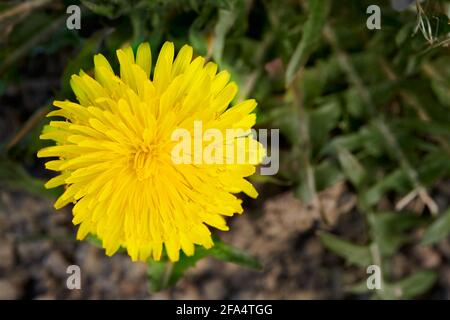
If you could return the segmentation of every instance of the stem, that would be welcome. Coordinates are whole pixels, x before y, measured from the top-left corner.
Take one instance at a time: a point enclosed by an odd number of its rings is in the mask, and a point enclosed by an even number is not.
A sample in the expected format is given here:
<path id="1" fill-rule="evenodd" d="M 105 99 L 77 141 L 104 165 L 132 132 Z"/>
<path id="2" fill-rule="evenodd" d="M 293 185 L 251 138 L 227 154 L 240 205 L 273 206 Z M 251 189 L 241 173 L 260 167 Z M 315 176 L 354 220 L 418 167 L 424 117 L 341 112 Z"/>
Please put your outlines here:
<path id="1" fill-rule="evenodd" d="M 167 288 L 169 285 L 169 283 L 174 265 L 172 262 L 168 261 L 165 266 L 164 269 L 164 273 L 162 279 L 162 288 Z"/>
<path id="2" fill-rule="evenodd" d="M 294 142 L 293 149 L 293 154 L 297 157 L 301 157 L 303 169 L 306 174 L 306 183 L 309 194 L 310 192 L 310 197 L 309 201 L 312 205 L 319 213 L 324 223 L 329 224 L 329 219 L 323 211 L 322 205 L 319 197 L 317 191 L 316 183 L 313 168 L 310 161 L 311 153 L 311 144 L 309 132 L 309 126 L 307 116 L 304 108 L 302 96 L 298 89 L 299 88 L 298 81 L 299 77 L 303 70 L 299 70 L 291 83 L 290 87 L 288 88 L 292 93 L 293 99 L 292 108 L 293 116 L 297 121 L 299 140 Z M 296 168 L 299 170 L 299 179 L 302 179 L 300 168 Z"/>

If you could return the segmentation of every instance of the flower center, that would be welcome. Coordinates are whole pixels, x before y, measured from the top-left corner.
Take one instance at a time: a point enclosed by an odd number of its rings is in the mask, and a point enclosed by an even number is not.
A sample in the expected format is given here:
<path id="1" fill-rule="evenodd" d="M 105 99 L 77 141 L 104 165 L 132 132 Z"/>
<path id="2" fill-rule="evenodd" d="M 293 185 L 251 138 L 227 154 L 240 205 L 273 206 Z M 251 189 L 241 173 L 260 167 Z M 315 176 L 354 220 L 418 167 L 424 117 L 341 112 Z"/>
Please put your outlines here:
<path id="1" fill-rule="evenodd" d="M 135 152 L 132 157 L 133 162 L 132 164 L 133 168 L 136 172 L 137 176 L 139 180 L 143 180 L 149 178 L 153 176 L 157 173 L 157 167 L 156 163 L 158 159 L 160 152 L 158 145 L 154 144 L 148 144 L 142 143 L 137 147 Z"/>

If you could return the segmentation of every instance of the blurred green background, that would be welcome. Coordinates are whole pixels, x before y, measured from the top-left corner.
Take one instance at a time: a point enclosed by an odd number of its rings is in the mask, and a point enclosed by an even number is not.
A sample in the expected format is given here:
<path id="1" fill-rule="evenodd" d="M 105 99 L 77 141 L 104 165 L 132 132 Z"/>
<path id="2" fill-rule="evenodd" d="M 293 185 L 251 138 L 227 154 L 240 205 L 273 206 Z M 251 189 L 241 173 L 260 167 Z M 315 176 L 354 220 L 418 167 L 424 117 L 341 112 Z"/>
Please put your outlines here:
<path id="1" fill-rule="evenodd" d="M 66 1 L 33 0 L 29 1 L 1 1 L 0 7 L 0 291 L 3 298 L 287 298 L 363 298 L 398 299 L 423 298 L 450 299 L 450 25 L 450 1 L 431 0 L 413 3 L 403 11 L 396 11 L 390 1 L 252 0 L 140 0 Z M 280 172 L 275 176 L 253 176 L 252 180 L 261 193 L 257 201 L 247 199 L 245 216 L 231 219 L 232 230 L 224 238 L 261 259 L 264 271 L 247 271 L 210 260 L 199 262 L 175 287 L 150 295 L 143 280 L 148 276 L 146 266 L 132 266 L 126 257 L 105 258 L 100 250 L 88 244 L 75 243 L 69 211 L 54 213 L 51 204 L 61 190 L 45 190 L 42 183 L 52 175 L 35 156 L 44 143 L 38 139 L 53 99 L 74 99 L 68 79 L 81 69 L 91 72 L 94 54 L 102 52 L 117 70 L 116 49 L 131 44 L 135 49 L 142 40 L 150 42 L 154 58 L 164 41 L 173 41 L 178 50 L 185 43 L 192 45 L 196 54 L 206 56 L 231 73 L 240 88 L 237 100 L 252 96 L 258 101 L 258 128 L 280 128 Z M 65 266 L 73 263 L 82 265 L 86 287 L 78 293 L 64 288 Z M 366 267 L 373 264 L 382 266 L 383 290 L 368 291 Z M 366 8 L 373 3 L 381 7 L 381 30 L 368 30 Z M 72 4 L 81 7 L 81 30 L 66 29 L 67 7 Z"/>

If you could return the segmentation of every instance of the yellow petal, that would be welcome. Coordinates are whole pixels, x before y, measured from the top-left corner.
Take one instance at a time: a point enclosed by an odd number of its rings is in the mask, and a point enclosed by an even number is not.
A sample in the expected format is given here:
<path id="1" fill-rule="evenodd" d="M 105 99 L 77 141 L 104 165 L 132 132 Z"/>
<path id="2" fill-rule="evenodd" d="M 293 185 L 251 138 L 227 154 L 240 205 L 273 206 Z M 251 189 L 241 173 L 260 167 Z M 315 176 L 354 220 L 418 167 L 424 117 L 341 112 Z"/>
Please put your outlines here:
<path id="1" fill-rule="evenodd" d="M 151 65 L 152 61 L 150 45 L 146 42 L 139 45 L 137 52 L 136 59 L 136 64 L 140 66 L 147 76 L 147 79 L 150 75 Z"/>

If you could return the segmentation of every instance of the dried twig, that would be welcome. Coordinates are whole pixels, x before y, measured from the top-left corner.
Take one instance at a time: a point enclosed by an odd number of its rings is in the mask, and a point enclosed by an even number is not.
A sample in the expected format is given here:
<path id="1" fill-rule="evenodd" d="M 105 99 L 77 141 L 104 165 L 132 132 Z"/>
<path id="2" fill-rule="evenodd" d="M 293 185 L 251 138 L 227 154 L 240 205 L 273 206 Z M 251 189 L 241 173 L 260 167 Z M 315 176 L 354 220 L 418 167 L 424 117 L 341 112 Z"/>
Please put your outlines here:
<path id="1" fill-rule="evenodd" d="M 42 107 L 35 112 L 25 123 L 20 129 L 11 139 L 6 146 L 6 151 L 7 151 L 19 142 L 30 130 L 34 128 L 37 123 L 43 119 L 48 111 L 48 107 Z"/>
<path id="2" fill-rule="evenodd" d="M 0 23 L 7 19 L 14 17 L 18 15 L 26 14 L 33 10 L 34 9 L 41 7 L 51 2 L 51 0 L 33 0 L 25 2 L 24 2 L 17 5 L 9 9 L 2 12 L 0 12 Z"/>
<path id="3" fill-rule="evenodd" d="M 11 65 L 18 60 L 24 56 L 27 52 L 40 43 L 45 40 L 61 26 L 65 20 L 65 16 L 62 16 L 53 21 L 50 25 L 45 28 L 45 29 L 38 33 L 23 44 L 10 54 L 0 65 L 0 75 Z"/>

